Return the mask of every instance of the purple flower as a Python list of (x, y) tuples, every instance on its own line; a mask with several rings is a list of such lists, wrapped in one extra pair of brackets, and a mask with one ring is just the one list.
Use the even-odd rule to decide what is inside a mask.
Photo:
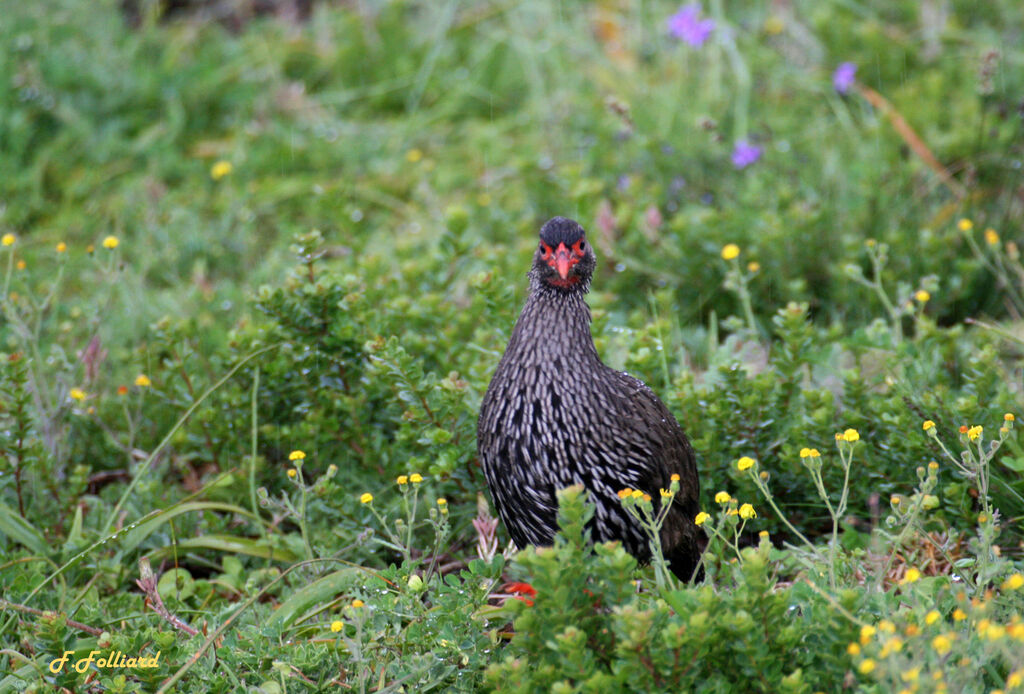
[(701, 47), (715, 27), (715, 22), (711, 19), (699, 19), (702, 9), (699, 3), (682, 6), (677, 13), (669, 17), (666, 24), (668, 32), (677, 39), (684, 41), (695, 48)]
[(842, 62), (836, 69), (833, 74), (833, 84), (836, 91), (840, 94), (846, 95), (854, 83), (857, 67), (855, 63), (851, 62)]
[(745, 139), (737, 140), (731, 156), (731, 160), (736, 169), (742, 169), (756, 162), (760, 157), (762, 152), (761, 148), (755, 145), (751, 144)]

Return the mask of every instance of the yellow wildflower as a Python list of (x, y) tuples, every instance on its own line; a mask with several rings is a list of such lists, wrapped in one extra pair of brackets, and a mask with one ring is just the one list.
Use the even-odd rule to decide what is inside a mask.
[(941, 614), (936, 610), (932, 610), (926, 614), (925, 619), (925, 623), (929, 625), (933, 624), (941, 618)]
[(1011, 413), (1007, 413), (1005, 414), (1004, 415), (1004, 420), (1010, 422), (1015, 421), (1015, 416)]
[(891, 620), (883, 619), (878, 623), (877, 627), (879, 631), (890, 634), (895, 632), (895, 625)]
[(753, 506), (749, 503), (745, 503), (740, 507), (739, 512), (740, 517), (744, 519), (750, 519), (756, 517), (756, 512)]
[(81, 389), (76, 387), (69, 390), (69, 396), (73, 399), (77, 401), (81, 401), (85, 399), (88, 395)]
[(618, 491), (617, 494), (620, 499), (626, 499), (632, 494), (633, 490), (630, 488), (625, 488)]
[(332, 632), (336, 633), (341, 631), (343, 628), (343, 622), (338, 620), (334, 620), (331, 624), (330, 628)]
[(952, 614), (954, 621), (962, 621), (967, 618), (967, 614), (960, 608), (956, 608)]
[(288, 470), (287, 471), (287, 476), (294, 479), (297, 475), (297, 470), (293, 468), (292, 468)]
[(694, 521), (697, 526), (701, 526), (710, 518), (710, 514), (702, 511), (697, 514)]
[(950, 651), (952, 646), (952, 635), (944, 634), (934, 637), (931, 643), (934, 650), (940, 655), (944, 655)]
[(1017, 590), (1024, 586), (1024, 574), (1019, 572), (1013, 574), (1004, 581), (1002, 585), (1002, 590)]
[(721, 257), (725, 260), (729, 261), (738, 257), (740, 253), (740, 249), (739, 246), (733, 243), (729, 243), (722, 248), (721, 253)]
[(916, 291), (914, 297), (919, 303), (924, 304), (930, 300), (930, 293), (923, 289)]
[(418, 473), (412, 473), (409, 477), (410, 482), (414, 484), (418, 484), (423, 481), (423, 477)]
[(860, 641), (861, 645), (867, 645), (870, 641), (872, 637), (876, 634), (876, 630), (874, 626), (869, 625), (861, 626), (860, 635)]
[(915, 567), (911, 567), (906, 570), (904, 577), (900, 581), (901, 585), (917, 582), (921, 577), (921, 571)]
[(931, 420), (925, 420), (921, 428), (925, 431), (929, 431), (935, 428), (935, 422)]
[(670, 481), (675, 482), (681, 481), (680, 480), (680, 476), (677, 474), (672, 474), (670, 477)]
[(983, 432), (983, 427), (979, 425), (976, 425), (969, 428), (967, 434), (971, 441), (976, 441), (980, 437)]
[(356, 599), (352, 601), (351, 606), (353, 608), (360, 608), (364, 607), (365, 603), (361, 600), (360, 599)]
[(765, 539), (769, 538), (769, 533), (767, 530), (763, 530), (759, 532), (759, 537)]
[(973, 222), (970, 219), (962, 218), (958, 221), (957, 226), (960, 231), (965, 232), (972, 230), (974, 226)]
[(301, 450), (293, 450), (289, 455), (289, 460), (292, 461), (298, 460), (302, 460), (306, 457), (305, 453)]
[(860, 437), (858, 431), (852, 428), (844, 431), (842, 435), (844, 441), (852, 443), (858, 441)]
[(998, 244), (1000, 239), (999, 235), (993, 228), (987, 228), (984, 233), (984, 237), (987, 244), (994, 246)]
[(904, 642), (898, 637), (892, 637), (885, 642), (879, 653), (880, 657), (884, 658), (893, 653), (897, 653), (903, 650)]
[(442, 497), (441, 497), (436, 500), (437, 505), (441, 507), (445, 507), (448, 503), (446, 498)]
[(915, 624), (911, 623), (905, 628), (905, 634), (909, 637), (917, 636), (920, 632), (920, 628)]
[(858, 667), (859, 672), (862, 674), (869, 674), (875, 670), (876, 664), (874, 660), (870, 658), (867, 658), (862, 661)]
[(3, 235), (2, 239), (0, 239), (0, 243), (5, 247), (12, 246), (16, 241), (16, 236), (12, 233), (8, 233)]
[(104, 238), (101, 245), (106, 249), (112, 250), (118, 247), (119, 243), (119, 239), (115, 236), (110, 235)]
[(63, 253), (66, 251), (67, 247), (65, 242), (59, 242), (56, 246), (56, 252), (59, 253)]
[(908, 682), (914, 682), (918, 680), (920, 675), (920, 667), (915, 667), (902, 672), (900, 676), (903, 681)]
[(360, 503), (365, 504), (370, 504), (373, 500), (373, 494), (366, 492), (368, 493), (363, 493), (360, 497)]
[(729, 493), (725, 491), (720, 491), (714, 496), (714, 501), (719, 504), (724, 504), (730, 502), (731, 497)]
[(749, 469), (756, 463), (752, 458), (746, 456), (742, 456), (737, 462), (737, 468), (742, 471)]
[(859, 644), (855, 642), (851, 642), (847, 647), (847, 653), (854, 656), (859, 655), (861, 651), (861, 648)]
[(1006, 634), (1006, 628), (1000, 624), (991, 624), (986, 631), (985, 636), (988, 640), (995, 641), (1003, 638)]
[(1020, 687), (1024, 682), (1024, 670), (1016, 670), (1008, 675), (1006, 682), (1006, 687)]
[(660, 496), (663, 498), (668, 498), (673, 496), (673, 492), (670, 491), (663, 488), (661, 488), (660, 491)]
[(141, 387), (148, 387), (152, 385), (150, 380), (145, 374), (141, 374), (136, 377), (134, 382), (136, 386)]
[(399, 486), (405, 486), (408, 482), (408, 476), (403, 474), (404, 475), (399, 475), (396, 479), (396, 481)]
[(423, 152), (419, 148), (414, 148), (409, 150), (406, 154), (406, 160), (411, 163), (416, 163), (422, 160), (423, 156)]
[(210, 175), (213, 180), (217, 181), (231, 174), (233, 170), (233, 165), (229, 162), (221, 159), (213, 164), (210, 170)]
[(16, 268), (19, 270), (24, 270), (27, 266), (27, 264), (25, 260), (21, 259), (19, 259), (16, 264)]
[(760, 269), (760, 264), (755, 261), (750, 261), (747, 266), (748, 271), (752, 273), (757, 273)]

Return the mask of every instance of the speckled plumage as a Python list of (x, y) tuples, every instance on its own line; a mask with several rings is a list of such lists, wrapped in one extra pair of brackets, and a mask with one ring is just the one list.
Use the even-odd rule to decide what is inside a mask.
[[(623, 508), (616, 492), (627, 487), (648, 492), (659, 505), (659, 489), (669, 489), (671, 474), (680, 475), (680, 489), (662, 530), (661, 543), (674, 574), (689, 581), (699, 558), (698, 530), (693, 521), (698, 511), (699, 482), (692, 448), (680, 426), (662, 402), (642, 381), (602, 364), (590, 334), (590, 311), (584, 299), (597, 260), (580, 226), (573, 221), (556, 217), (542, 227), (541, 240), (530, 274), (530, 293), (483, 401), (478, 422), (478, 453), (497, 509), (517, 546), (550, 545), (557, 529), (557, 489), (581, 483), (597, 506), (590, 530), (595, 541), (619, 540), (640, 561), (650, 560), (650, 548), (641, 528)], [(580, 243), (569, 274), (561, 279), (545, 246)]]

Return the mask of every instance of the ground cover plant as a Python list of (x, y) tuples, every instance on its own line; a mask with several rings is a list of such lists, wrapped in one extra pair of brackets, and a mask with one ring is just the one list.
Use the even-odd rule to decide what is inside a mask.
[[(1015, 2), (746, 2), (670, 3), (416, 2), (318, 3), (306, 22), (243, 15), (219, 24), (215, 10), (161, 16), (159, 3), (137, 3), (128, 22), (118, 2), (63, 1), (5, 7), (0, 48), (0, 691), (478, 691), (1016, 691), (1024, 689), (1024, 452), (1019, 437), (1024, 279), (1019, 247), (1024, 199), (1024, 21)], [(521, 304), (538, 226), (558, 213), (585, 225), (600, 258), (591, 297), (596, 345), (608, 363), (645, 379), (692, 437), (701, 473), (706, 582), (683, 586), (659, 564), (640, 568), (619, 546), (588, 543), (586, 496), (574, 488), (561, 493), (561, 533), (554, 547), (507, 552), (505, 530), (493, 519), (475, 455), (475, 414)], [(624, 489), (623, 503), (655, 531), (652, 501)]]

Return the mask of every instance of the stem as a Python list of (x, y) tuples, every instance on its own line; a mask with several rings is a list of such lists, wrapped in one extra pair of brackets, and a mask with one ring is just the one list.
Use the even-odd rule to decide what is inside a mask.
[[(251, 401), (251, 447), (249, 463), (249, 473), (250, 501), (253, 513), (258, 521), (260, 518), (256, 487), (256, 463), (258, 436), (258, 409), (257, 405), (260, 376), (260, 370), (257, 364), (254, 373)], [(262, 522), (257, 522), (258, 526), (262, 535), (266, 536), (266, 529)]]
[(755, 483), (779, 518), (793, 534), (800, 538), (810, 549), (813, 553), (817, 554), (817, 549), (800, 531), (795, 528), (781, 511), (775, 503), (772, 495), (765, 484), (761, 481), (757, 473), (754, 468), (750, 468), (750, 474)]

